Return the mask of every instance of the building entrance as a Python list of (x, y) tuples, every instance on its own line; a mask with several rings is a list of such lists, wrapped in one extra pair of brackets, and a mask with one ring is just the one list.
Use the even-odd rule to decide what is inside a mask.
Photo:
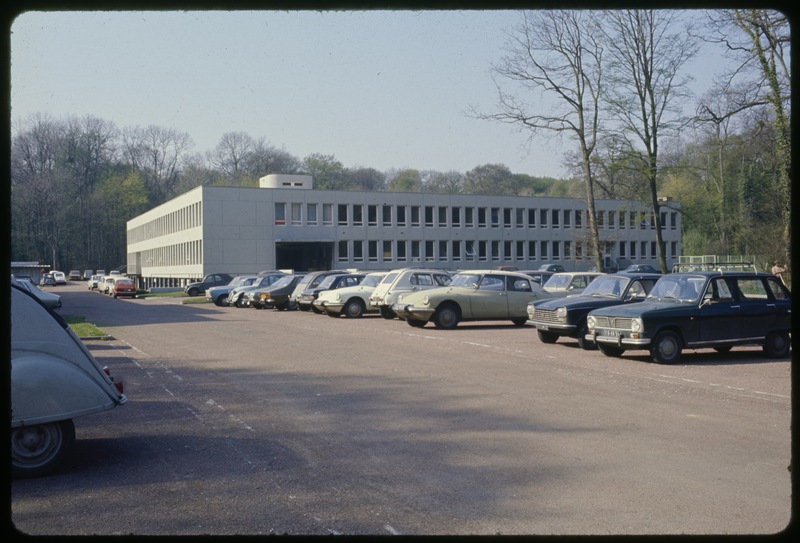
[(300, 271), (307, 271), (328, 270), (332, 268), (333, 252), (333, 242), (278, 242), (276, 245), (276, 267), (279, 269), (292, 269)]

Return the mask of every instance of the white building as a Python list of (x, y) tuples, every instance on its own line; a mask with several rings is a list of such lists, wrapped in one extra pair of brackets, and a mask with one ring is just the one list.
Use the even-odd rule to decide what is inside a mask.
[[(127, 222), (127, 274), (140, 277), (145, 286), (178, 286), (212, 272), (253, 273), (267, 269), (307, 270), (340, 268), (385, 269), (418, 265), (449, 269), (485, 268), (503, 264), (531, 270), (545, 263), (560, 263), (568, 270), (590, 268), (586, 203), (583, 199), (381, 192), (316, 191), (310, 176), (292, 175), (269, 175), (260, 179), (260, 188), (216, 187), (197, 187)], [(643, 201), (596, 200), (596, 210), (607, 264), (622, 266), (632, 262), (658, 265), (655, 228), (652, 212)], [(662, 208), (661, 218), (669, 268), (677, 261), (681, 252), (679, 203), (671, 202), (669, 208)]]

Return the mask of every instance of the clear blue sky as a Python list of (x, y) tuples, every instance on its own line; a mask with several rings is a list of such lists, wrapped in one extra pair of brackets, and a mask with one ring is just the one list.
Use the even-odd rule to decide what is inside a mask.
[(21, 14), (11, 25), (11, 121), (37, 112), (57, 117), (93, 115), (121, 127), (156, 125), (187, 132), (195, 142), (193, 153), (212, 150), (225, 132), (244, 132), (301, 158), (315, 152), (334, 156), (347, 167), (400, 168), (467, 171), (487, 163), (503, 163), (514, 172), (537, 176), (568, 177), (560, 162), (568, 147), (541, 138), (529, 154), (525, 148), (528, 135), (511, 126), (474, 119), (465, 113), (470, 106), (492, 113), (497, 99), (489, 68), (502, 57), (506, 34), (520, 19), (517, 11), (227, 12), (33, 12)]

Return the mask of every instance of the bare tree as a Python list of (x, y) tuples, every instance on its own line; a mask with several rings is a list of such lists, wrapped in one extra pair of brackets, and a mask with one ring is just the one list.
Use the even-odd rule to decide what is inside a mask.
[[(603, 48), (593, 12), (576, 10), (522, 12), (522, 21), (511, 34), (507, 47), (508, 53), (492, 68), (499, 97), (499, 113), (479, 117), (518, 125), (530, 131), (531, 135), (546, 133), (557, 136), (566, 136), (576, 144), (584, 184), (590, 234), (591, 256), (597, 269), (602, 269), (602, 252), (596, 220), (593, 157), (597, 143), (600, 107), (600, 95), (603, 83)], [(555, 99), (555, 106), (546, 101), (520, 98), (502, 88), (501, 80), (518, 83), (524, 90)]]
[(245, 166), (247, 159), (255, 150), (257, 143), (252, 137), (243, 132), (228, 132), (223, 135), (215, 149), (210, 155), (211, 162), (214, 167), (222, 173), (229, 182), (235, 185), (241, 184), (242, 178), (246, 175)]
[(686, 122), (679, 109), (688, 97), (688, 77), (682, 77), (682, 69), (698, 52), (698, 40), (682, 26), (679, 12), (668, 10), (624, 10), (606, 12), (604, 28), (610, 61), (605, 97), (610, 110), (619, 123), (624, 144), (628, 149), (630, 163), (638, 163), (637, 169), (648, 187), (655, 225), (658, 254), (661, 271), (667, 273), (667, 267), (658, 194), (659, 166), (659, 146), (661, 138), (680, 129)]
[(124, 159), (139, 172), (141, 177), (148, 192), (151, 205), (158, 205), (174, 194), (174, 189), (178, 182), (179, 172), (182, 157), (192, 145), (192, 140), (188, 133), (151, 125), (145, 128), (133, 127), (122, 131), (122, 151)]

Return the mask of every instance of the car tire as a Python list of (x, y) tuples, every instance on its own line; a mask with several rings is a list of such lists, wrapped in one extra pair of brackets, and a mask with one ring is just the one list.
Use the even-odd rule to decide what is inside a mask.
[(199, 294), (199, 293), (198, 289), (194, 288), (190, 288), (187, 292), (187, 295), (191, 297), (198, 296)]
[(380, 313), (383, 318), (389, 320), (393, 319), (397, 317), (396, 313), (387, 307), (381, 307), (380, 309)]
[(512, 319), (512, 323), (516, 326), (518, 327), (523, 326), (527, 323), (528, 319), (526, 318), (514, 318), (516, 319)]
[(542, 343), (551, 344), (555, 343), (559, 337), (557, 334), (537, 329), (537, 334), (539, 338)]
[(359, 299), (352, 299), (347, 302), (344, 308), (344, 315), (348, 318), (359, 318), (363, 316), (365, 310), (365, 306), (363, 302)]
[(221, 307), (225, 307), (227, 304), (226, 299), (227, 301), (227, 295), (223, 294), (218, 296), (218, 297), (214, 299), (214, 304)]
[(244, 296), (239, 296), (235, 301), (235, 306), (239, 308), (243, 308), (246, 307), (244, 300)]
[(16, 478), (35, 477), (47, 474), (56, 469), (71, 451), (75, 438), (75, 431), (74, 424), (71, 419), (63, 420), (36, 425), (11, 428), (11, 466), (12, 476)]
[(666, 330), (657, 335), (651, 344), (650, 349), (650, 353), (653, 360), (660, 364), (674, 364), (680, 359), (683, 346), (680, 336), (676, 333), (670, 330)]
[(427, 323), (426, 321), (415, 319), (406, 319), (406, 321), (411, 327), (418, 328), (423, 328)]
[(763, 348), (766, 355), (771, 358), (783, 358), (789, 355), (791, 344), (790, 336), (787, 332), (775, 331), (776, 332), (771, 332), (766, 336)]
[(576, 333), (577, 335), (577, 341), (580, 348), (584, 350), (595, 350), (598, 346), (593, 342), (585, 339), (588, 333), (588, 329), (585, 319), (578, 325)]
[(608, 344), (602, 343), (597, 343), (597, 346), (600, 352), (606, 356), (618, 358), (621, 357), (624, 351), (624, 348)]
[(433, 321), (437, 329), (452, 329), (456, 328), (461, 318), (458, 307), (450, 303), (446, 303), (444, 304), (440, 304), (433, 316)]

